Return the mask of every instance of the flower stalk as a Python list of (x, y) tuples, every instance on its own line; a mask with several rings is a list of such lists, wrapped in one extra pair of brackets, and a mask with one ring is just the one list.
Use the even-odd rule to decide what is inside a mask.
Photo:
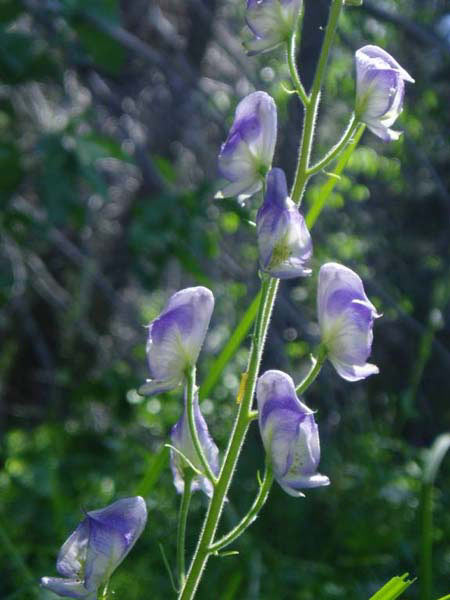
[(310, 176), (308, 172), (318, 108), (320, 101), (320, 94), (329, 53), (335, 34), (339, 17), (345, 0), (333, 0), (330, 10), (328, 22), (311, 90), (305, 110), (305, 116), (299, 154), (294, 183), (291, 195), (292, 200), (298, 205), (300, 205), (308, 181)]

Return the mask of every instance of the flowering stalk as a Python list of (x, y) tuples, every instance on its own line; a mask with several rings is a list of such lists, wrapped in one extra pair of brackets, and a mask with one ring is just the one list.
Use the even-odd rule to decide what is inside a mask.
[(299, 396), (305, 392), (315, 380), (319, 374), (327, 355), (327, 351), (323, 345), (321, 345), (318, 350), (316, 356), (312, 356), (312, 365), (310, 370), (305, 377), (299, 384), (296, 388), (296, 392)]
[[(179, 600), (191, 600), (195, 594), (208, 559), (212, 551), (215, 536), (225, 500), (248, 428), (255, 417), (252, 410), (253, 398), (266, 336), (280, 280), (272, 278), (264, 278), (262, 282), (260, 303), (254, 329), (254, 336), (250, 352), (247, 381), (222, 466), (205, 519), (203, 528), (183, 587), (179, 595)], [(328, 56), (344, 0), (333, 0), (317, 69), (312, 88), (305, 111), (305, 115), (300, 152), (293, 188), (292, 199), (295, 203), (299, 204), (309, 178), (307, 172), (312, 145), (316, 117), (320, 96), (320, 92)]]

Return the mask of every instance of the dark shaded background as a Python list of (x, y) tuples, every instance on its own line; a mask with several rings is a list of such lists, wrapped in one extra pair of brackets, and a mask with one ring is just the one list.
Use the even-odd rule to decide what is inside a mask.
[[(284, 167), (292, 181), (301, 122), (298, 102), (282, 90), (288, 76), (282, 50), (249, 60), (241, 49), (245, 0), (0, 0), (0, 599), (53, 598), (35, 586), (39, 576), (54, 574), (57, 550), (81, 517), (81, 508), (98, 508), (122, 496), (141, 493), (150, 507), (147, 531), (112, 581), (118, 599), (172, 598), (158, 544), (174, 559), (177, 503), (163, 443), (181, 410), (180, 392), (148, 400), (138, 397), (136, 389), (146, 376), (144, 324), (157, 315), (171, 292), (200, 282), (214, 290), (217, 305), (200, 364), (201, 382), (258, 288), (254, 232), (242, 219), (258, 207), (239, 208), (234, 202), (215, 203), (217, 151), (226, 134), (237, 102), (253, 89), (265, 89), (275, 97), (279, 108), (280, 129), (275, 164)], [(405, 110), (397, 126), (406, 132), (399, 142), (386, 145), (367, 132), (314, 231), (314, 272), (326, 260), (339, 260), (358, 271), (383, 318), (376, 322), (373, 361), (380, 366), (380, 375), (362, 383), (346, 384), (327, 366), (306, 400), (318, 411), (323, 451), (321, 470), (332, 479), (332, 487), (309, 492), (305, 500), (291, 499), (276, 486), (259, 520), (236, 546), (241, 556), (211, 560), (198, 597), (202, 599), (364, 600), (393, 575), (418, 572), (420, 484), (425, 447), (450, 426), (449, 133), (450, 12), (446, 0), (366, 1), (363, 7), (345, 10), (328, 72), (318, 128), (317, 156), (336, 141), (354, 105), (353, 52), (369, 42), (384, 47), (413, 75), (417, 84), (407, 86)], [(282, 284), (262, 368), (283, 368), (299, 380), (317, 335), (314, 278)], [(224, 447), (234, 411), (239, 372), (245, 368), (248, 339), (202, 407), (219, 446)], [(450, 473), (448, 460), (440, 471), (435, 498), (435, 597), (450, 592)], [(223, 522), (232, 524), (249, 505), (256, 489), (255, 473), (264, 459), (256, 426), (250, 433)], [(306, 85), (311, 81), (329, 1), (307, 0), (300, 69)], [(206, 502), (196, 495), (189, 541), (192, 547)], [(304, 204), (308, 209), (326, 178), (319, 176), (311, 182)], [(407, 597), (417, 599), (417, 584)]]

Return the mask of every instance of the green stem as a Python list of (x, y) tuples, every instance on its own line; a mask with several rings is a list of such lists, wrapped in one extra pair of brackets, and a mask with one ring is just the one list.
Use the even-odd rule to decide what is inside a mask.
[(312, 356), (312, 366), (310, 370), (303, 380), (299, 384), (296, 388), (296, 392), (299, 396), (306, 391), (315, 380), (319, 374), (323, 364), (326, 358), (326, 351), (321, 347), (316, 357)]
[(256, 519), (260, 510), (265, 503), (268, 497), (273, 481), (273, 475), (271, 466), (267, 463), (263, 481), (262, 481), (257, 495), (249, 511), (235, 527), (227, 534), (210, 546), (210, 551), (214, 553), (236, 540)]
[(345, 131), (338, 143), (330, 149), (330, 151), (319, 161), (307, 170), (307, 174), (309, 177), (321, 171), (339, 155), (349, 142), (357, 129), (358, 123), (354, 114), (353, 113)]
[[(268, 285), (263, 285), (261, 298), (255, 328), (256, 339), (252, 345), (250, 356), (247, 382), (242, 401), (239, 406), (238, 412), (219, 476), (207, 513), (204, 524), (190, 568), (186, 577), (185, 584), (179, 595), (179, 600), (191, 600), (194, 596), (208, 559), (211, 553), (210, 547), (214, 538), (225, 500), (249, 425), (252, 421), (251, 410), (253, 398), (259, 367), (272, 309), (276, 295), (279, 281), (271, 278)], [(261, 321), (260, 334), (257, 336), (258, 326)]]
[(431, 600), (432, 596), (432, 553), (433, 531), (433, 483), (424, 482), (422, 486), (421, 503), (421, 553), (420, 586), (420, 600)]
[(287, 42), (287, 60), (289, 68), (291, 79), (296, 91), (305, 107), (309, 104), (309, 100), (299, 75), (296, 64), (297, 34), (295, 30)]
[(195, 449), (202, 466), (204, 473), (214, 486), (218, 480), (212, 471), (208, 461), (205, 456), (199, 439), (195, 422), (194, 407), (194, 398), (196, 383), (195, 385), (196, 373), (196, 369), (195, 366), (188, 369), (186, 373), (187, 403), (187, 413), (190, 432)]
[(315, 125), (320, 99), (320, 94), (330, 48), (334, 38), (340, 13), (343, 6), (344, 0), (333, 0), (330, 10), (328, 22), (312, 86), (308, 104), (305, 108), (305, 115), (301, 142), (294, 184), (291, 195), (292, 199), (296, 204), (300, 205), (309, 177), (308, 171), (314, 133)]
[(178, 580), (180, 588), (183, 586), (185, 578), (185, 550), (186, 528), (192, 491), (191, 486), (194, 474), (189, 468), (184, 470), (184, 488), (180, 505), (178, 524), (177, 541), (177, 566)]

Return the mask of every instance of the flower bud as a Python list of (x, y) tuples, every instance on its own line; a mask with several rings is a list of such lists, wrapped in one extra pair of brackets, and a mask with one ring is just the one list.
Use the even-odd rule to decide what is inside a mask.
[[(181, 453), (185, 456), (194, 467), (200, 471), (203, 470), (202, 464), (199, 458), (194, 445), (190, 431), (185, 396), (185, 405), (183, 414), (179, 420), (172, 429), (170, 437), (172, 445)], [(196, 392), (194, 396), (194, 415), (196, 428), (201, 447), (213, 473), (217, 475), (219, 471), (218, 449), (214, 441), (210, 435), (206, 422), (200, 410), (198, 400), (198, 393)], [(184, 489), (184, 474), (185, 470), (190, 468), (181, 455), (171, 449), (171, 467), (173, 474), (175, 487), (178, 493), (183, 493)], [(213, 490), (212, 484), (207, 477), (200, 475), (195, 475), (192, 480), (191, 485), (191, 491), (202, 489), (208, 497), (211, 497)]]
[(47, 577), (41, 578), (41, 585), (57, 594), (61, 597), (80, 598), (87, 600), (96, 600), (99, 587), (105, 585), (113, 572), (119, 565), (130, 551), (141, 534), (145, 526), (147, 518), (147, 509), (142, 497), (132, 497), (119, 500), (103, 509), (88, 512), (83, 520), (62, 546), (57, 559), (57, 571), (64, 577), (60, 578)]
[(250, 196), (261, 189), (266, 174), (271, 167), (277, 135), (277, 114), (275, 102), (271, 96), (264, 92), (259, 91), (246, 96), (237, 106), (234, 121), (226, 141), (222, 146), (219, 156), (219, 170), (222, 176), (230, 182), (219, 194), (224, 197), (237, 196), (243, 194)]
[(385, 141), (390, 141), (398, 139), (401, 133), (390, 128), (401, 113), (403, 108), (404, 88), (404, 81), (414, 83), (414, 79), (400, 66), (398, 62), (385, 51), (377, 46), (368, 45), (358, 50), (355, 55), (356, 65), (356, 103), (355, 112), (358, 119), (366, 124), (373, 133)]
[(306, 265), (312, 254), (312, 241), (304, 219), (296, 206), (288, 196), (285, 174), (281, 169), (275, 168), (270, 171), (267, 180), (267, 189), (263, 204), (259, 210), (256, 218), (260, 263), (261, 269), (274, 277), (284, 279), (302, 276), (310, 275), (311, 271)]
[(258, 380), (256, 392), (259, 412), (259, 426), (265, 450), (273, 468), (274, 476), (284, 491), (293, 496), (303, 496), (299, 489), (316, 487), (329, 485), (329, 478), (316, 472), (320, 459), (320, 445), (318, 428), (315, 422), (313, 411), (300, 401), (297, 396), (292, 378), (283, 372), (275, 370), (266, 371)]
[(322, 266), (319, 272), (318, 291), (317, 301), (318, 305), (318, 317), (322, 340), (327, 352), (328, 357), (340, 376), (349, 381), (357, 381), (379, 372), (378, 366), (366, 362), (371, 352), (373, 337), (372, 331), (374, 318), (379, 317), (375, 308), (366, 296), (362, 282), (359, 276), (349, 268), (335, 263), (327, 263)]
[(173, 389), (183, 381), (186, 369), (195, 365), (207, 331), (214, 306), (214, 298), (212, 292), (208, 289), (202, 286), (183, 289), (175, 294), (170, 298), (162, 313), (148, 327), (148, 338), (146, 350), (151, 378), (138, 390), (141, 395), (152, 395)]
[(249, 55), (253, 55), (271, 50), (288, 41), (293, 32), (296, 27), (297, 20), (302, 4), (302, 0), (247, 0), (246, 22), (255, 38), (245, 43)]

